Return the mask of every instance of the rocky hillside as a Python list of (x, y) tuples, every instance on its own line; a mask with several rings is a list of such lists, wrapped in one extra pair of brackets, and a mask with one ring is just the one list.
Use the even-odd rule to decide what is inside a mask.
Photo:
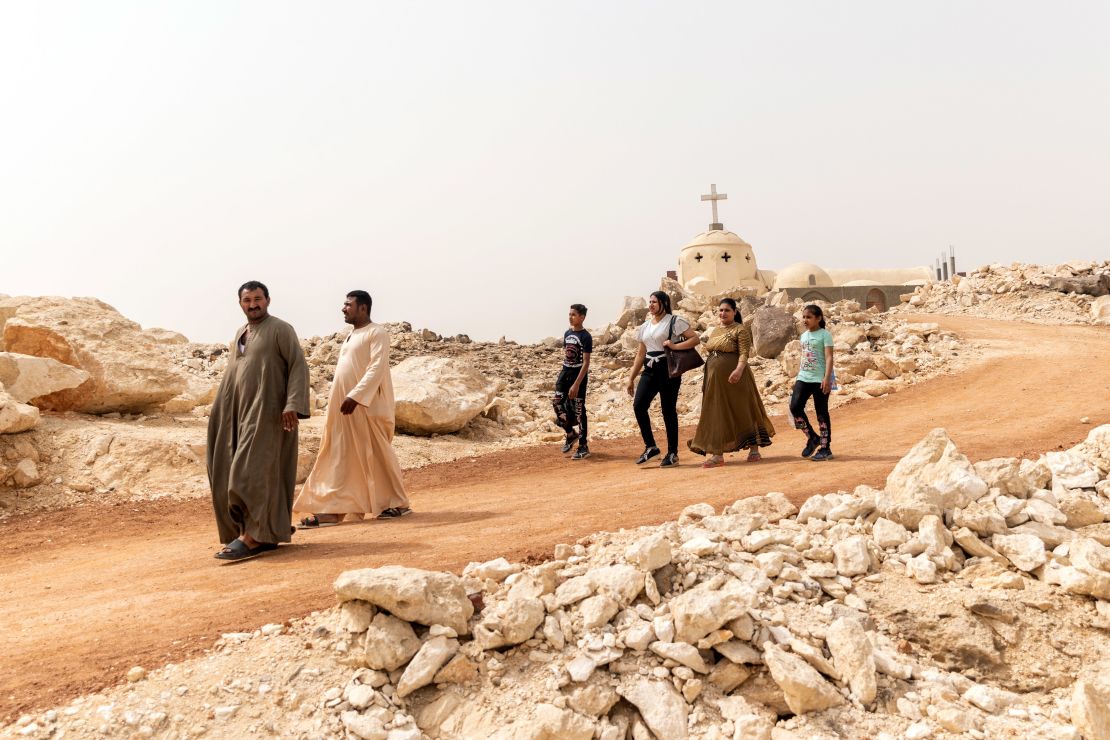
[(1039, 265), (1015, 263), (1008, 266), (994, 264), (980, 267), (963, 278), (957, 276), (950, 282), (931, 283), (916, 289), (907, 302), (895, 308), (896, 313), (918, 311), (972, 315), (1011, 321), (1027, 321), (1039, 323), (1110, 324), (1110, 261), (1100, 262), (1075, 262), (1058, 265)]
[(267, 625), (257, 632), (224, 635), (213, 655), (149, 672), (136, 666), (125, 685), (31, 717), (1, 731), (2, 736), (213, 736), (354, 737), (381, 740), (432, 738), (639, 738), (912, 738), (943, 737), (1104, 738), (1110, 734), (1110, 683), (1106, 651), (1110, 616), (1110, 429), (1095, 428), (1081, 445), (1032, 460), (1005, 458), (971, 463), (942, 429), (933, 431), (898, 462), (881, 491), (865, 487), (811, 497), (799, 509), (780, 494), (742, 499), (718, 512), (705, 503), (686, 507), (677, 521), (638, 530), (603, 533), (557, 548), (546, 563), (473, 562), (460, 576), (393, 566), (342, 573), (335, 583), (338, 607), (291, 625)]

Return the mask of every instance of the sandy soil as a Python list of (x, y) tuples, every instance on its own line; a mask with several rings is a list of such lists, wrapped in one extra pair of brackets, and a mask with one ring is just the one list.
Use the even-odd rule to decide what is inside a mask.
[(680, 469), (636, 468), (630, 462), (641, 449), (640, 440), (597, 441), (592, 459), (572, 464), (554, 448), (525, 448), (414, 470), (406, 475), (417, 514), (400, 521), (362, 523), (297, 534), (294, 544), (268, 557), (237, 565), (219, 566), (211, 557), (217, 545), (208, 504), (202, 501), (160, 501), (89, 506), (11, 519), (0, 547), (0, 644), (5, 656), (0, 674), (0, 718), (7, 719), (119, 681), (131, 665), (158, 666), (207, 649), (221, 634), (297, 617), (333, 603), (331, 580), (344, 569), (394, 563), (439, 569), (458, 569), (471, 560), (548, 558), (555, 543), (572, 541), (595, 531), (662, 522), (693, 501), (724, 504), (745, 496), (779, 489), (798, 502), (810, 495), (881, 482), (899, 457), (932, 427), (946, 426), (962, 452), (973, 458), (1030, 455), (1075, 444), (1096, 424), (1110, 421), (1110, 333), (1107, 328), (1019, 325), (962, 317), (932, 317), (943, 327), (985, 344), (984, 356), (964, 373), (920, 384), (891, 396), (845, 406), (833, 415), (834, 462), (815, 464), (797, 457), (801, 435), (778, 418), (779, 435), (762, 463), (746, 464), (738, 457), (723, 469), (704, 471), (694, 467), (701, 459), (685, 451)]

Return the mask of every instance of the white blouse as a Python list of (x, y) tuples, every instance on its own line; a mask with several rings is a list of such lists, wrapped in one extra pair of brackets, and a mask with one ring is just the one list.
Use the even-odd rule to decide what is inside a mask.
[(669, 336), (670, 325), (672, 314), (665, 314), (658, 323), (653, 324), (650, 316), (640, 327), (636, 337), (645, 345), (647, 352), (663, 352), (665, 348), (662, 343), (669, 338), (675, 343), (683, 341), (682, 334), (690, 328), (690, 323), (680, 317), (675, 317), (673, 336)]

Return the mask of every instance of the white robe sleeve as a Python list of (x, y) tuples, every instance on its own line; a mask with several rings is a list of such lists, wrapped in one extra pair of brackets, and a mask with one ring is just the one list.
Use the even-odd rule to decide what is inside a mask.
[(363, 406), (369, 406), (376, 395), (389, 368), (389, 351), (390, 347), (388, 331), (377, 329), (372, 331), (367, 340), (370, 346), (370, 359), (366, 370), (361, 379), (346, 396)]

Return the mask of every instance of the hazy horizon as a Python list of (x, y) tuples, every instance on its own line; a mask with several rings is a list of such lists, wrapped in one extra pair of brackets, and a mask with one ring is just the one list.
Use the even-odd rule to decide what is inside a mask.
[(798, 260), (833, 268), (927, 266), (951, 243), (961, 269), (996, 263), (1110, 259), (1110, 145), (1110, 47), (1104, 40), (1110, 5), (1097, 2), (796, 3), (781, 5), (715, 2), (676, 4), (626, 1), (607, 3), (334, 3), (312, 7), (286, 2), (10, 4), (0, 11), (0, 96), (0, 294), (96, 296), (142, 324), (180, 331), (195, 341), (225, 342), (242, 319), (233, 294), (241, 282), (261, 279), (273, 293), (271, 310), (307, 337), (343, 328), (338, 306), (349, 289), (366, 289), (375, 297), (374, 318), (476, 339), (533, 341), (562, 332), (569, 303), (589, 305), (588, 327), (613, 320), (624, 295), (646, 295), (676, 263), (679, 249), (711, 221), (699, 196), (717, 183), (722, 223), (753, 245), (760, 268), (776, 270)]

